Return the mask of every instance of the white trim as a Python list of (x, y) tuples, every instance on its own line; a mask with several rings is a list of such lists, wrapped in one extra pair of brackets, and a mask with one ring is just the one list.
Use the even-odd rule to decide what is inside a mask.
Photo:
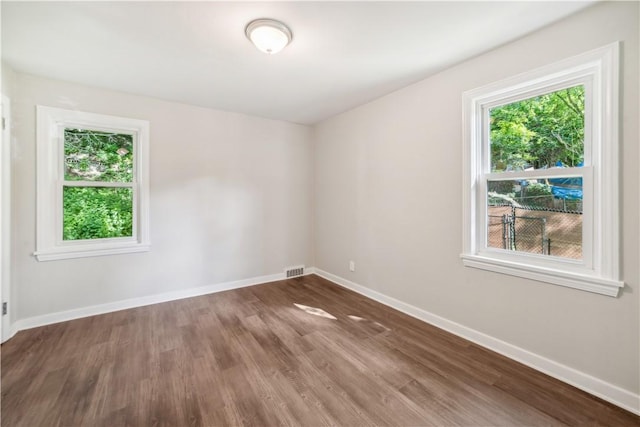
[[(45, 261), (146, 251), (150, 250), (149, 227), (149, 121), (134, 119), (55, 108), (37, 105), (37, 207), (36, 250), (34, 254), (38, 261)], [(62, 224), (61, 187), (71, 186), (114, 187), (131, 188), (133, 192), (133, 236), (128, 238), (87, 240), (75, 242), (62, 241)], [(134, 145), (134, 177), (131, 183), (95, 182), (86, 183), (82, 181), (67, 183), (64, 179), (62, 155), (63, 151), (63, 129), (70, 126), (112, 132), (124, 133), (133, 135)]]
[(64, 187), (87, 187), (110, 188), (135, 188), (136, 182), (116, 182), (94, 181), (64, 181)]
[(0, 240), (0, 304), (7, 301), (8, 305), (7, 314), (3, 316), (0, 322), (0, 342), (4, 342), (13, 336), (11, 320), (11, 313), (13, 306), (11, 295), (11, 198), (12, 191), (11, 186), (11, 128), (12, 124), (11, 117), (11, 105), (10, 100), (6, 95), (2, 94), (2, 117), (5, 122), (5, 129), (2, 130), (0, 161), (2, 164), (0, 167), (1, 174), (0, 179), (0, 225), (2, 238)]
[(640, 416), (640, 395), (634, 393), (595, 377), (517, 346), (424, 310), (325, 271), (315, 268), (315, 274), (337, 284), (432, 325), (484, 347), (564, 382), (618, 406)]
[(70, 245), (47, 251), (39, 251), (34, 253), (38, 261), (50, 261), (68, 259), (121, 254), (144, 252), (150, 251), (150, 245), (143, 245), (136, 242), (124, 245), (101, 248), (90, 244), (82, 246), (79, 245), (75, 246)]
[[(601, 48), (497, 82), (465, 92), (463, 98), (463, 246), (461, 257), (465, 266), (483, 269), (612, 296), (617, 296), (620, 287), (624, 286), (619, 273), (619, 214), (618, 157), (619, 41)], [(582, 177), (584, 198), (582, 259), (578, 264), (572, 259), (549, 256), (542, 257), (520, 251), (497, 251), (487, 246), (486, 180), (509, 180), (563, 175)], [(585, 166), (579, 168), (549, 169), (530, 171), (491, 173), (487, 135), (488, 108), (579, 84), (585, 86)]]
[(584, 175), (587, 170), (592, 169), (593, 168), (587, 166), (585, 167), (569, 167), (563, 168), (555, 167), (547, 169), (540, 169), (514, 172), (516, 171), (511, 171), (487, 173), (484, 174), (485, 179), (492, 181), (505, 181), (527, 179), (548, 178), (555, 177), (553, 178), (566, 177), (580, 177)]
[(4, 336), (2, 343), (6, 342), (7, 341), (15, 336), (15, 334), (19, 332), (18, 325), (14, 322), (7, 327), (7, 334), (6, 339)]
[(515, 262), (479, 255), (469, 255), (463, 254), (461, 257), (465, 266), (472, 267), (494, 272), (512, 275), (538, 281), (560, 285), (614, 297), (617, 297), (620, 289), (624, 287), (624, 282), (611, 280), (604, 278), (595, 277), (572, 272), (564, 269), (556, 269), (537, 266), (533, 264)]
[[(15, 322), (12, 336), (18, 331), (76, 319), (144, 306), (183, 299), (267, 283), (286, 279), (284, 273), (273, 274), (204, 286), (178, 290), (164, 293), (128, 299), (58, 312), (21, 319)], [(315, 269), (307, 268), (304, 275), (314, 274)]]

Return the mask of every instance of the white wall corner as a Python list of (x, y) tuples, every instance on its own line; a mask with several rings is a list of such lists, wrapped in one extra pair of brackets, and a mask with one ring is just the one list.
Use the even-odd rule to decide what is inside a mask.
[(624, 389), (600, 379), (550, 359), (455, 322), (376, 291), (315, 267), (315, 274), (343, 287), (351, 290), (418, 319), (498, 353), (575, 387), (611, 403), (640, 416), (640, 395)]

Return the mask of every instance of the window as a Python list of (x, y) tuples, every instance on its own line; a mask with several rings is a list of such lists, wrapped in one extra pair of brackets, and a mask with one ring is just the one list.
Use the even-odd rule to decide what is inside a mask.
[(148, 143), (149, 125), (146, 121), (37, 106), (38, 131), (37, 140), (37, 245), (36, 258), (41, 261), (145, 251), (149, 250), (148, 219)]
[(464, 93), (464, 237), (462, 258), (464, 265), (614, 296), (624, 284), (618, 278), (618, 134), (618, 47), (617, 43), (522, 75)]

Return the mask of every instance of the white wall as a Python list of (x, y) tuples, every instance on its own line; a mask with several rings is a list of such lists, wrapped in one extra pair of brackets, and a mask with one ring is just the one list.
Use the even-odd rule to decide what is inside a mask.
[[(0, 163), (0, 285), (0, 302), (8, 302), (12, 301), (11, 292), (10, 276), (11, 260), (10, 256), (11, 244), (11, 217), (10, 213), (11, 199), (11, 150), (12, 141), (11, 134), (12, 130), (11, 117), (11, 98), (13, 94), (13, 90), (15, 75), (13, 69), (2, 62), (1, 67), (0, 92), (3, 96), (2, 117), (6, 119), (6, 128), (1, 130)], [(14, 314), (12, 305), (8, 304), (7, 316), (2, 317), (0, 336), (0, 341), (5, 341), (11, 334), (11, 318)]]
[[(640, 390), (639, 246), (638, 101), (638, 3), (602, 3), (524, 38), (456, 66), (423, 81), (315, 126), (315, 264), (318, 268), (575, 369), (637, 394)], [(622, 40), (622, 196), (622, 273), (627, 286), (618, 299), (461, 266), (462, 180), (462, 92), (616, 41)], [(356, 272), (349, 272), (348, 260), (356, 261)]]
[(5, 95), (10, 97), (12, 96), (13, 86), (14, 86), (13, 81), (15, 78), (15, 73), (13, 69), (3, 62), (2, 61), (1, 66), (0, 91)]
[[(312, 155), (311, 130), (304, 126), (173, 103), (30, 76), (17, 73), (13, 96), (14, 134), (17, 142), (13, 166), (13, 299), (17, 306), (14, 320), (22, 319), (100, 304), (283, 272), (283, 267), (301, 264), (311, 265)], [(150, 148), (150, 231), (152, 248), (150, 252), (57, 261), (37, 262), (32, 255), (35, 249), (35, 137), (35, 108), (37, 104), (149, 120), (151, 129)]]

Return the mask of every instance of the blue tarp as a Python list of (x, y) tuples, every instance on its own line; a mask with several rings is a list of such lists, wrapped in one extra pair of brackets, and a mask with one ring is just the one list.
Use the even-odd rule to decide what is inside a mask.
[(567, 188), (565, 187), (551, 186), (551, 190), (554, 197), (567, 200), (581, 200), (583, 196), (583, 192), (582, 189)]
[[(564, 177), (562, 178), (549, 178), (548, 181), (551, 185), (551, 190), (554, 197), (567, 200), (580, 200), (583, 198), (582, 183), (582, 177)], [(556, 167), (565, 167), (561, 162), (557, 162)], [(579, 167), (583, 166), (582, 162), (577, 166)]]
[(577, 186), (582, 187), (582, 178), (580, 177), (564, 177), (562, 178), (548, 178), (548, 182), (552, 185), (559, 186)]

